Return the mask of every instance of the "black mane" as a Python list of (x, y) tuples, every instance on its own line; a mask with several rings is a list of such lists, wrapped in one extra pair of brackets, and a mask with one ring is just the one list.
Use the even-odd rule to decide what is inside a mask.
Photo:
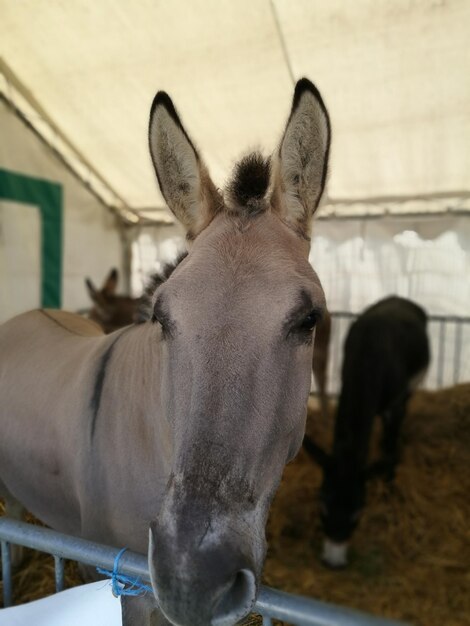
[(158, 287), (169, 279), (169, 278), (178, 265), (186, 258), (188, 251), (180, 252), (175, 260), (169, 263), (166, 263), (160, 271), (150, 276), (140, 300), (136, 318), (136, 323), (143, 323), (151, 319), (153, 314), (152, 305), (152, 297)]

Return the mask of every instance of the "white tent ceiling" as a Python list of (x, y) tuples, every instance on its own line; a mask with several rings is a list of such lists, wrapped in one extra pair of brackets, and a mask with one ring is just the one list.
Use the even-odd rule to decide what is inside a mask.
[(127, 214), (162, 207), (148, 155), (146, 136), (149, 107), (156, 91), (163, 88), (171, 94), (185, 124), (202, 153), (217, 184), (221, 186), (238, 154), (257, 145), (271, 152), (279, 138), (288, 113), (295, 80), (305, 74), (319, 86), (330, 111), (334, 136), (327, 212), (340, 201), (343, 213), (359, 212), (364, 200), (390, 210), (422, 210), (423, 200), (432, 199), (434, 210), (445, 205), (467, 207), (470, 190), (470, 0), (295, 0), (135, 0), (44, 0), (0, 0), (0, 53), (3, 59), (1, 90), (37, 126), (42, 123), (81, 176), (104, 190), (101, 196)]

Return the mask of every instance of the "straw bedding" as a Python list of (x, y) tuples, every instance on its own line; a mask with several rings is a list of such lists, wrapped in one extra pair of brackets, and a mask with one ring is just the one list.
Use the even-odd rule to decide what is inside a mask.
[[(303, 451), (286, 469), (282, 483), (273, 505), (268, 526), (269, 549), (265, 570), (265, 583), (278, 588), (349, 606), (379, 615), (405, 620), (420, 626), (463, 626), (470, 623), (470, 383), (437, 392), (418, 392), (410, 405), (403, 435), (403, 458), (393, 486), (376, 480), (369, 484), (368, 503), (352, 544), (350, 567), (344, 571), (332, 572), (321, 566), (319, 559), (322, 536), (319, 526), (316, 495), (321, 479), (321, 472)], [(18, 603), (32, 600), (54, 592), (52, 558), (29, 552), (24, 566), (14, 577), (14, 601)], [(323, 423), (313, 408), (309, 406), (308, 432), (325, 447), (331, 439), (331, 424)], [(66, 581), (69, 586), (80, 583), (77, 567), (69, 562), (66, 569)], [(259, 619), (250, 618), (245, 624), (261, 624)]]
[[(328, 571), (319, 563), (321, 532), (319, 527), (316, 495), (321, 479), (321, 473), (303, 451), (285, 471), (283, 481), (272, 508), (269, 527), (270, 548), (266, 566), (266, 582), (274, 586), (381, 615), (404, 620), (423, 626), (463, 626), (470, 623), (470, 383), (438, 392), (418, 392), (412, 401), (404, 424), (402, 460), (394, 484), (390, 486), (378, 480), (370, 483), (368, 489), (368, 502), (352, 543), (350, 568), (339, 572)], [(326, 427), (317, 415), (310, 412), (308, 430), (317, 442), (325, 444), (331, 438), (331, 427)]]

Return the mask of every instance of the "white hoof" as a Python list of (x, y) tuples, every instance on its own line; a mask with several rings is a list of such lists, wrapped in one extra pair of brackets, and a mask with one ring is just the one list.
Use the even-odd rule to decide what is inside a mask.
[(326, 539), (324, 542), (322, 560), (327, 566), (334, 568), (342, 568), (347, 566), (347, 553), (348, 543), (336, 543)]

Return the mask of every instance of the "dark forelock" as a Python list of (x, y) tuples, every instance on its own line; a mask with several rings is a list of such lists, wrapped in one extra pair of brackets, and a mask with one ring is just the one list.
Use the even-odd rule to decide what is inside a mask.
[(227, 199), (229, 207), (232, 211), (238, 211), (242, 210), (249, 215), (251, 215), (261, 212), (266, 209), (267, 203), (265, 198), (269, 186), (270, 178), (270, 159), (265, 157), (258, 151), (254, 151), (242, 158), (235, 166), (232, 177), (226, 187)]

